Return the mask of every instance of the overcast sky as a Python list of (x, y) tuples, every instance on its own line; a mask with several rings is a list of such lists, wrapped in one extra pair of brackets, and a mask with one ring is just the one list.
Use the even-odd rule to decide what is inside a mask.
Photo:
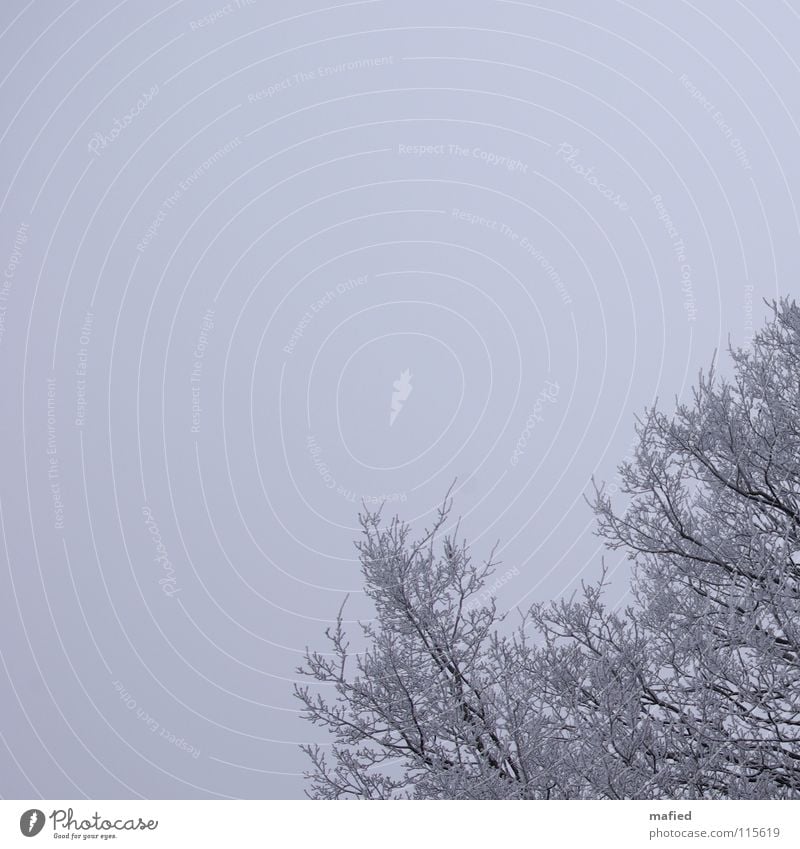
[[(423, 527), (454, 479), (455, 508), (479, 558), (499, 540), (498, 602), (507, 608), (562, 594), (598, 572), (601, 554), (584, 498), (592, 474), (609, 481), (632, 443), (634, 414), (658, 397), (669, 407), (728, 340), (745, 346), (766, 313), (762, 299), (795, 292), (798, 268), (800, 92), (796, 54), (800, 17), (788, 2), (534, 2), (383, 0), (344, 3), (184, 2), (81, 0), (46, 10), (7, 0), (0, 11), (0, 85), (4, 118), (0, 140), (0, 470), (0, 795), (7, 797), (295, 797), (302, 794), (300, 742), (320, 738), (299, 719), (290, 689), (305, 645), (322, 646), (322, 633), (349, 591), (348, 619), (368, 616), (352, 545), (362, 498)], [(623, 562), (611, 590), (618, 601), (627, 586)]]

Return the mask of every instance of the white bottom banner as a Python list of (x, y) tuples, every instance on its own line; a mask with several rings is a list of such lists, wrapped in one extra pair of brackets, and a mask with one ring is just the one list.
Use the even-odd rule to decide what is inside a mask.
[(259, 847), (297, 845), (304, 847), (347, 847), (377, 844), (425, 849), (432, 846), (477, 846), (518, 845), (536, 847), (663, 847), (800, 847), (800, 801), (651, 802), (647, 801), (435, 802), (194, 801), (80, 801), (21, 801), (0, 801), (0, 847), (48, 845), (91, 841), (117, 847)]

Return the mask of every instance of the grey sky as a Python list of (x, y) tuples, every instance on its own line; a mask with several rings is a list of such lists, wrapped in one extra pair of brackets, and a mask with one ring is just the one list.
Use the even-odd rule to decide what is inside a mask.
[[(798, 269), (798, 12), (791, 4), (592, 2), (358, 2), (232, 3), (81, 0), (45, 11), (8, 0), (0, 13), (2, 95), (0, 341), (0, 648), (0, 795), (7, 797), (297, 797), (304, 761), (295, 744), (310, 739), (290, 694), (295, 667), (350, 591), (349, 616), (368, 615), (351, 546), (362, 497), (423, 526), (455, 477), (456, 508), (478, 556), (500, 539), (499, 604), (508, 607), (570, 591), (582, 575), (596, 576), (600, 554), (584, 497), (591, 474), (609, 480), (631, 443), (633, 414), (658, 396), (670, 403), (728, 339), (744, 345), (765, 314), (762, 299), (792, 293)], [(624, 564), (613, 591), (625, 591)]]

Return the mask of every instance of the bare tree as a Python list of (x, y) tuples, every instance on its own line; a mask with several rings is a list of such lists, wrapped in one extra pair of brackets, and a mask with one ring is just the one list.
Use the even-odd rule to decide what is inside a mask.
[(376, 798), (410, 795), (437, 798), (503, 798), (525, 794), (530, 739), (540, 722), (522, 681), (514, 680), (514, 667), (520, 663), (519, 649), (499, 637), (495, 630), (499, 618), (493, 602), (475, 603), (493, 564), (474, 565), (465, 544), (458, 544), (454, 535), (438, 539), (451, 505), (446, 501), (432, 529), (417, 541), (411, 541), (408, 526), (395, 519), (382, 529), (378, 512), (361, 516), (364, 539), (358, 544), (367, 594), (376, 607), (375, 621), (361, 626), (367, 649), (351, 658), (340, 612), (337, 626), (328, 633), (333, 651), (330, 655), (308, 652), (305, 673), (335, 688), (337, 698), (332, 704), (306, 687), (297, 690), (311, 720), (328, 728), (336, 739), (328, 760), (319, 748), (306, 748), (314, 764), (312, 795), (324, 798), (355, 797)]
[(592, 498), (600, 533), (610, 548), (626, 550), (633, 562), (630, 607), (618, 613), (604, 607), (605, 574), (577, 598), (534, 606), (509, 628), (482, 591), (495, 563), (475, 564), (458, 534), (442, 535), (451, 504), (446, 500), (431, 530), (414, 542), (407, 525), (396, 518), (383, 528), (379, 512), (362, 515), (363, 539), (358, 545), (366, 591), (377, 612), (373, 622), (361, 626), (366, 650), (352, 656), (340, 616), (330, 635), (332, 654), (309, 653), (301, 671), (316, 682), (296, 690), (308, 719), (332, 732), (331, 748), (305, 747), (312, 761), (310, 796), (329, 798), (800, 798), (800, 308), (782, 300), (748, 351), (732, 350), (733, 379), (701, 374), (692, 398), (669, 416), (653, 407), (637, 422), (638, 446), (632, 460), (620, 467), (626, 508), (618, 512), (601, 486)]
[(773, 318), (756, 336), (751, 350), (731, 351), (735, 371), (732, 381), (702, 374), (690, 403), (679, 405), (673, 418), (651, 409), (638, 425), (639, 443), (634, 460), (622, 467), (624, 490), (632, 498), (628, 509), (619, 516), (601, 490), (595, 501), (599, 530), (610, 546), (627, 550), (635, 564), (633, 587), (637, 602), (632, 620), (646, 632), (649, 662), (642, 674), (644, 709), (670, 739), (665, 790), (700, 796), (775, 797), (800, 795), (800, 336), (800, 308), (784, 300), (773, 305)]

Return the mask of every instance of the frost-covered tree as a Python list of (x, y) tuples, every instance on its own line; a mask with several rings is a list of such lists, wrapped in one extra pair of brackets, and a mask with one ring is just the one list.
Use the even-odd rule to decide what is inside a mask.
[(438, 539), (450, 505), (442, 508), (432, 529), (417, 541), (411, 541), (408, 526), (395, 519), (382, 529), (378, 512), (361, 516), (364, 538), (358, 543), (367, 594), (375, 605), (376, 620), (361, 627), (368, 648), (351, 658), (340, 615), (337, 626), (329, 632), (333, 654), (308, 653), (306, 672), (321, 682), (334, 685), (337, 698), (332, 702), (306, 688), (297, 689), (310, 719), (332, 731), (336, 741), (327, 756), (319, 747), (307, 748), (314, 765), (312, 795), (324, 798), (351, 796), (382, 799), (405, 794), (437, 798), (505, 798), (522, 792), (529, 778), (527, 768), (540, 721), (523, 681), (514, 678), (523, 653), (495, 634), (498, 618), (494, 603), (475, 604), (493, 564), (474, 564), (465, 546), (455, 543), (456, 535)]
[(611, 546), (628, 550), (635, 564), (633, 587), (636, 604), (630, 620), (645, 633), (649, 661), (642, 675), (642, 701), (647, 720), (664, 742), (661, 783), (666, 792), (743, 797), (800, 796), (800, 332), (800, 308), (785, 301), (774, 305), (774, 318), (757, 334), (750, 351), (731, 351), (735, 374), (730, 381), (702, 374), (690, 403), (680, 405), (672, 419), (652, 409), (640, 422), (636, 457), (622, 468), (624, 487), (632, 502), (620, 516), (601, 491), (595, 502), (600, 532)]
[(702, 373), (692, 397), (670, 416), (652, 407), (637, 421), (638, 445), (631, 460), (620, 467), (625, 508), (618, 511), (601, 486), (592, 499), (600, 533), (610, 548), (626, 550), (632, 561), (631, 604), (622, 612), (604, 607), (605, 575), (577, 598), (533, 606), (510, 628), (483, 592), (494, 562), (475, 563), (457, 533), (443, 534), (451, 504), (446, 501), (432, 529), (416, 542), (399, 518), (383, 526), (378, 513), (362, 515), (363, 539), (358, 544), (367, 594), (375, 605), (375, 620), (362, 626), (363, 652), (351, 654), (340, 614), (328, 654), (309, 652), (303, 670), (315, 683), (297, 690), (308, 719), (332, 732), (331, 747), (305, 747), (312, 761), (310, 796), (328, 798), (800, 798), (800, 308), (782, 300), (748, 351), (732, 350), (733, 378)]

